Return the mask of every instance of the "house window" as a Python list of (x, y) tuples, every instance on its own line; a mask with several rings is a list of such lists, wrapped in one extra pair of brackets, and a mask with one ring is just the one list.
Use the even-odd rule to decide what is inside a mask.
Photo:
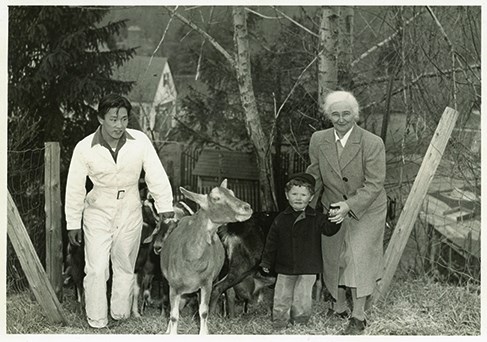
[(169, 75), (168, 73), (164, 73), (163, 76), (163, 86), (165, 86), (165, 87), (169, 85)]

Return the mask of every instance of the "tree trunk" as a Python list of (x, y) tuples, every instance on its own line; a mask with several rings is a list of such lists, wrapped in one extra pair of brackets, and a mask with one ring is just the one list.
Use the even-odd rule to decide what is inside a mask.
[(383, 116), (381, 131), (381, 137), (385, 145), (386, 141), (388, 128), (391, 112), (391, 108), (392, 94), (394, 85), (394, 81), (400, 71), (401, 67), (400, 53), (402, 49), (403, 31), (404, 24), (402, 20), (402, 9), (401, 7), (397, 9), (397, 13), (396, 17), (398, 18), (396, 22), (397, 30), (398, 34), (391, 42), (392, 49), (394, 49), (394, 54), (391, 60), (391, 64), (390, 69), (391, 69), (389, 82), (387, 92), (387, 98), (386, 107)]
[(246, 129), (253, 144), (257, 155), (259, 169), (260, 189), (262, 202), (261, 206), (264, 211), (277, 209), (274, 187), (274, 180), (272, 164), (271, 143), (268, 139), (268, 136), (264, 134), (257, 106), (252, 83), (251, 72), (251, 66), (246, 13), (245, 8), (237, 6), (233, 8), (234, 34), (234, 41), (236, 53), (235, 64), (238, 84), (240, 93), (240, 97), (246, 118)]
[(339, 24), (338, 43), (337, 78), (337, 82), (340, 89), (347, 90), (351, 90), (353, 87), (352, 81), (353, 79), (351, 71), (352, 53), (352, 46), (353, 42), (352, 40), (353, 26), (354, 10), (353, 6), (341, 6), (338, 22)]
[(323, 6), (319, 34), (319, 47), (318, 70), (318, 102), (320, 115), (324, 115), (324, 99), (329, 92), (335, 90), (337, 86), (337, 51), (338, 41), (337, 16), (334, 10), (331, 6)]

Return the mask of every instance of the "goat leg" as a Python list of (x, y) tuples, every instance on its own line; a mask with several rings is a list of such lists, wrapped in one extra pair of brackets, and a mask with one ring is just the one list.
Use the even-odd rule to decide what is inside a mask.
[(227, 288), (226, 293), (227, 309), (228, 317), (230, 318), (234, 318), (236, 317), (235, 302), (236, 294), (235, 296), (235, 291), (233, 287), (232, 287), (228, 289)]
[(211, 294), (210, 307), (210, 311), (213, 315), (216, 311), (217, 303), (219, 298), (225, 291), (239, 283), (248, 276), (255, 273), (255, 268), (251, 268), (251, 269), (247, 271), (240, 274), (234, 274), (230, 272), (226, 276), (216, 283), (214, 284), (213, 289)]
[(137, 274), (134, 274), (134, 278), (132, 294), (131, 293), (132, 305), (132, 312), (133, 316), (138, 318), (141, 317), (141, 316), (138, 311), (138, 301), (140, 290), (140, 288), (137, 282)]
[(170, 287), (169, 295), (170, 299), (170, 318), (168, 324), (167, 331), (166, 329), (166, 334), (175, 335), (178, 333), (177, 328), (178, 330), (179, 308), (181, 298), (181, 294), (177, 294), (175, 290), (174, 289)]
[(207, 335), (208, 333), (207, 320), (208, 322), (209, 307), (210, 297), (212, 290), (212, 286), (211, 281), (201, 287), (200, 294), (199, 312), (200, 320), (200, 328), (199, 335)]

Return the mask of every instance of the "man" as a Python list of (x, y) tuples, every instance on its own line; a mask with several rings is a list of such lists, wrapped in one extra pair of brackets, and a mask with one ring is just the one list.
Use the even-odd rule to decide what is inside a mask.
[[(173, 217), (173, 195), (167, 175), (151, 142), (143, 132), (127, 128), (129, 118), (132, 106), (128, 100), (120, 95), (111, 94), (101, 98), (97, 114), (100, 125), (96, 132), (81, 140), (74, 149), (67, 180), (65, 210), (69, 242), (74, 245), (80, 246), (82, 235), (81, 224), (83, 228), (86, 262), (84, 284), (87, 320), (90, 326), (96, 328), (105, 328), (108, 322), (107, 313), (106, 283), (109, 277), (109, 263), (111, 260), (113, 275), (110, 308), (111, 317), (116, 320), (124, 319), (130, 317), (130, 296), (134, 282), (134, 268), (140, 244), (142, 221), (141, 201), (138, 188), (141, 171), (145, 170), (145, 180), (152, 195), (161, 220)], [(93, 189), (86, 195), (85, 183), (87, 175), (93, 183)]]
[(348, 316), (348, 307), (346, 297), (347, 288), (351, 291), (353, 306), (349, 323), (343, 334), (363, 334), (366, 325), (365, 312), (366, 299), (373, 291), (382, 274), (383, 260), (383, 237), (385, 224), (387, 200), (384, 184), (386, 173), (385, 147), (381, 138), (359, 127), (356, 122), (359, 118), (359, 104), (351, 93), (343, 91), (336, 91), (329, 94), (325, 100), (324, 111), (333, 124), (333, 128), (315, 132), (311, 138), (309, 148), (310, 164), (306, 172), (314, 176), (316, 180), (315, 193), (323, 192), (321, 198), (316, 197), (313, 202), (320, 200), (325, 212), (331, 211), (331, 222), (342, 223), (342, 229), (332, 237), (322, 236), (324, 271), (323, 275), (326, 286), (336, 301), (329, 313), (334, 316), (344, 318)]

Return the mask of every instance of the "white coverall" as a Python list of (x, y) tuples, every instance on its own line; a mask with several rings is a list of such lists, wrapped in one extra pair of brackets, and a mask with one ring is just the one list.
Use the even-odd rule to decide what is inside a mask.
[[(140, 244), (142, 221), (141, 201), (138, 188), (141, 169), (145, 169), (145, 180), (154, 199), (156, 208), (159, 213), (173, 211), (173, 195), (167, 175), (150, 140), (143, 132), (127, 129), (125, 134), (126, 140), (118, 152), (116, 163), (108, 149), (100, 144), (101, 127), (96, 132), (86, 137), (77, 144), (74, 150), (68, 174), (66, 189), (65, 211), (68, 230), (80, 229), (83, 221), (86, 263), (84, 285), (86, 304), (86, 312), (89, 324), (94, 327), (103, 327), (107, 325), (107, 307), (106, 284), (109, 277), (109, 261), (111, 257), (113, 274), (110, 308), (111, 316), (116, 320), (130, 317), (130, 296), (134, 282), (134, 268)], [(85, 189), (86, 175), (90, 178), (94, 186), (87, 195)]]

